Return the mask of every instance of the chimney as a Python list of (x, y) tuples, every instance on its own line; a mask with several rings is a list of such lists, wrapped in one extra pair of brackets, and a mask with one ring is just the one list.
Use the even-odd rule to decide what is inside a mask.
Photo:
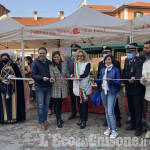
[(117, 9), (118, 7), (118, 2), (117, 4)]
[(60, 11), (60, 18), (61, 20), (64, 19), (64, 11)]
[(36, 11), (34, 11), (34, 20), (37, 20), (37, 16), (38, 12)]

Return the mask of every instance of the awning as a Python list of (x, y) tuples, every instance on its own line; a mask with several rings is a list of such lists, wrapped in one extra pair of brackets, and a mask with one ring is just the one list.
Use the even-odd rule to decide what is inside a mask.
[[(82, 46), (81, 48), (86, 51), (100, 51), (102, 49), (103, 45), (98, 45), (100, 46)], [(118, 50), (121, 49), (119, 50), (124, 49), (126, 49), (124, 47), (128, 44), (114, 44), (112, 45), (106, 45), (108, 46), (112, 48), (113, 49)], [(144, 43), (138, 43), (139, 49), (142, 49), (144, 45)]]

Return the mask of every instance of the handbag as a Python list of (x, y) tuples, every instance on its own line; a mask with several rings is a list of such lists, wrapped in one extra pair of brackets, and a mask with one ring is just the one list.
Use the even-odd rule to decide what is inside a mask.
[(91, 97), (92, 104), (95, 106), (95, 105), (100, 106), (101, 104), (101, 95), (99, 90), (97, 90)]

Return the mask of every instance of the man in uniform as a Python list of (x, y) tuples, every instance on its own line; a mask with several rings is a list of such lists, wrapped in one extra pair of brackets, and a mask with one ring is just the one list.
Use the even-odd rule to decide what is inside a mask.
[[(121, 127), (121, 122), (120, 121), (121, 119), (120, 114), (120, 110), (118, 100), (118, 98), (117, 98), (114, 110), (116, 118), (116, 123), (117, 127)], [(112, 55), (112, 49), (111, 48), (107, 46), (103, 46), (102, 48), (103, 58), (104, 58), (108, 55)], [(99, 62), (98, 69), (98, 73), (97, 78), (99, 78), (100, 72), (100, 71), (104, 66), (105, 68), (105, 64), (104, 61), (100, 61), (102, 62)], [(114, 66), (114, 67), (118, 68), (121, 72), (120, 67), (120, 62), (116, 60), (115, 59)], [(103, 125), (103, 126), (107, 126), (107, 121), (105, 121)], [(99, 89), (100, 89), (99, 85), (98, 88)]]
[[(73, 92), (73, 81), (71, 80), (69, 80), (69, 89), (71, 104), (71, 114), (68, 118), (68, 120), (74, 119), (76, 116), (76, 97)], [(71, 55), (72, 53), (71, 58), (70, 56), (67, 60), (67, 64), (70, 75), (73, 74), (74, 74), (74, 62), (76, 54), (76, 51), (81, 48), (80, 46), (76, 44), (72, 44), (71, 47)]]
[(137, 56), (138, 52), (138, 48), (136, 43), (132, 43), (126, 46), (125, 46), (127, 54), (127, 58), (125, 61), (124, 74), (124, 78), (130, 80), (125, 80), (125, 87), (127, 95), (129, 109), (131, 117), (131, 122), (130, 126), (125, 129), (128, 130), (132, 130), (136, 129), (135, 136), (140, 136), (142, 132), (142, 112), (143, 102), (145, 90), (144, 86), (140, 84), (140, 81), (134, 79), (140, 79), (142, 75), (142, 67), (143, 63), (141, 59)]

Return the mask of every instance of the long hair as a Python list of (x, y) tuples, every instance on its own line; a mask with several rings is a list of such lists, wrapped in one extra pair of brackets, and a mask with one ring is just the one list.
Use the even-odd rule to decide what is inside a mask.
[(83, 59), (84, 62), (88, 62), (89, 60), (89, 59), (87, 54), (84, 50), (80, 49), (78, 50), (77, 50), (75, 58), (75, 62), (79, 61), (78, 60), (78, 54), (81, 53), (82, 53), (84, 58)]
[(60, 57), (60, 62), (62, 62), (61, 56), (59, 51), (54, 51), (52, 54), (52, 65), (55, 66), (56, 64), (56, 63), (53, 58), (57, 53)]
[(31, 57), (29, 56), (27, 56), (26, 59), (28, 60), (29, 64), (28, 64), (30, 67), (33, 61)]

